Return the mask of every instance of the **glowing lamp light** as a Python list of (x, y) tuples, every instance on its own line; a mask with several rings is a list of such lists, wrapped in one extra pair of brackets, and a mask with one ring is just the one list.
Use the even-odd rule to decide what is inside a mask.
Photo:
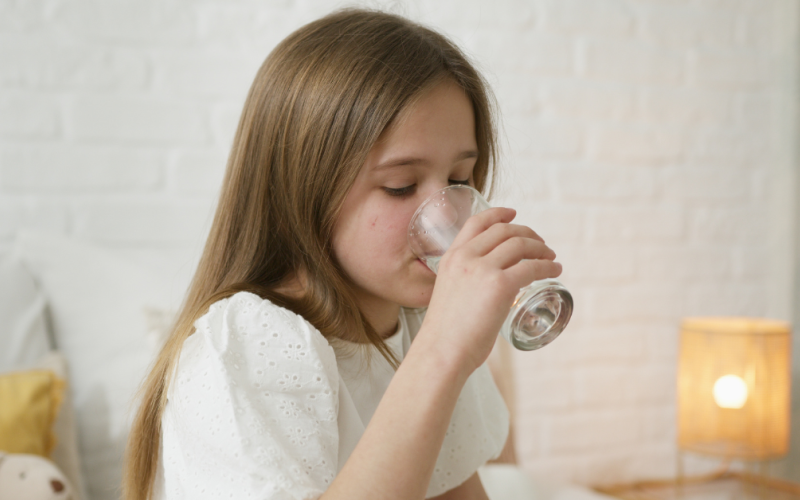
[(747, 401), (748, 391), (745, 381), (741, 378), (735, 375), (729, 374), (721, 377), (714, 383), (713, 390), (713, 396), (716, 403), (720, 408), (737, 409), (741, 409)]
[(678, 367), (678, 445), (680, 450), (733, 459), (754, 460), (768, 460), (782, 457), (788, 452), (790, 421), (790, 325), (785, 322), (751, 318), (689, 318), (682, 321)]

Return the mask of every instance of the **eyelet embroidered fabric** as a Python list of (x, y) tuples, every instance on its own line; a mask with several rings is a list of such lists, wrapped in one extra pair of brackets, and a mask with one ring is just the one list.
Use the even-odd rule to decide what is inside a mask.
[[(207, 498), (316, 499), (327, 489), (348, 458), (363, 433), (395, 371), (371, 345), (371, 364), (364, 363), (365, 351), (334, 349), (315, 327), (296, 314), (246, 291), (214, 303), (206, 314), (195, 322), (196, 332), (185, 340), (162, 420), (161, 450), (154, 497), (163, 500)], [(437, 496), (463, 483), (484, 463), (500, 454), (508, 434), (509, 414), (485, 364), (470, 376), (457, 402), (426, 496)], [(386, 342), (400, 360), (404, 357), (424, 317), (424, 312), (402, 310), (397, 332)]]

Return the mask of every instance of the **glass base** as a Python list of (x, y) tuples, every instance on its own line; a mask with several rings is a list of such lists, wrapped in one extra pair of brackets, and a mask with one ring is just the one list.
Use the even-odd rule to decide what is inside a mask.
[(570, 319), (573, 308), (573, 299), (568, 290), (558, 281), (554, 279), (536, 281), (521, 290), (501, 330), (500, 334), (517, 349), (528, 351), (541, 348), (553, 341), (566, 327)]

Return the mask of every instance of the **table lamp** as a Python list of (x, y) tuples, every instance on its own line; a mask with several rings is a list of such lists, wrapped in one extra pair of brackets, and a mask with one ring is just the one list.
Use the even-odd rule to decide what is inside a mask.
[[(767, 461), (787, 455), (789, 445), (790, 419), (790, 325), (785, 322), (753, 318), (709, 318), (687, 318), (681, 324), (680, 347), (678, 366), (678, 447), (677, 478), (638, 481), (634, 483), (611, 485), (596, 488), (599, 492), (631, 500), (678, 498), (726, 498), (800, 498), (800, 485), (767, 476), (764, 471)], [(683, 461), (685, 451), (720, 459), (724, 462), (717, 471), (700, 475), (684, 476)], [(757, 465), (762, 472), (731, 471), (732, 460), (746, 461), (748, 468)]]
[(790, 325), (785, 322), (753, 318), (688, 318), (682, 321), (678, 373), (678, 445), (680, 450), (719, 457), (729, 460), (764, 461), (782, 457), (788, 452), (790, 423)]

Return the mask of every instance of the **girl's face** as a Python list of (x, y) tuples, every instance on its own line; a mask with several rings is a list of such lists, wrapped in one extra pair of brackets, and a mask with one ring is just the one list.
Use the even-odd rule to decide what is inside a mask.
[(475, 135), (475, 122), (471, 102), (461, 88), (448, 79), (429, 91), (413, 104), (381, 136), (371, 150), (365, 163), (347, 195), (333, 233), (333, 250), (340, 264), (356, 286), (356, 292), (362, 311), (368, 316), (393, 316), (395, 321), (400, 307), (423, 307), (429, 304), (436, 275), (412, 254), (407, 239), (407, 228), (415, 209), (433, 192), (452, 184), (473, 184), (472, 175), (478, 153)]

